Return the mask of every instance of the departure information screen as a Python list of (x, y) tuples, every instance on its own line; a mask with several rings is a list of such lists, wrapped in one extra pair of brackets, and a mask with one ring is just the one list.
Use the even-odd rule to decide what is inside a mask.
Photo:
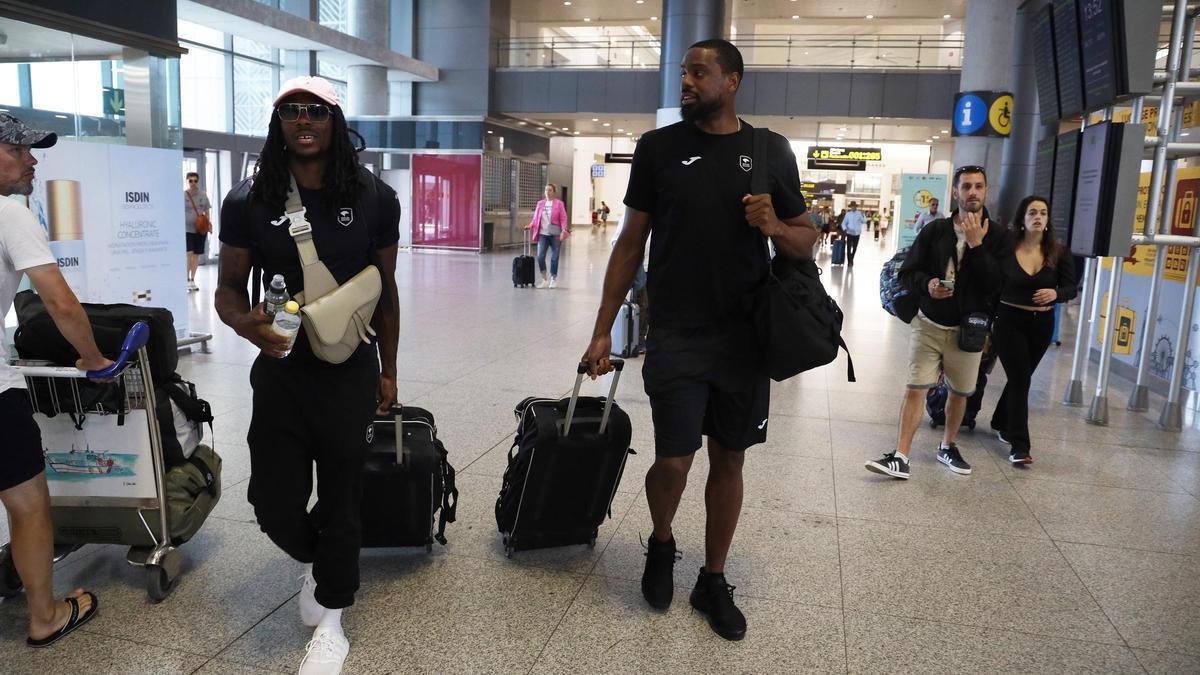
[(1118, 95), (1116, 44), (1114, 37), (1115, 20), (1113, 0), (1078, 0), (1078, 10), (1081, 64), (1083, 75), (1084, 103), (1088, 109), (1096, 109), (1111, 103)]
[(1058, 97), (1058, 75), (1054, 64), (1056, 60), (1053, 27), (1053, 8), (1046, 5), (1034, 20), (1032, 34), (1033, 51), (1036, 67), (1036, 81), (1041, 119), (1044, 124), (1061, 119)]
[(1053, 0), (1053, 26), (1060, 111), (1062, 117), (1070, 117), (1082, 113), (1084, 109), (1084, 98), (1080, 52), (1079, 30), (1075, 0)]

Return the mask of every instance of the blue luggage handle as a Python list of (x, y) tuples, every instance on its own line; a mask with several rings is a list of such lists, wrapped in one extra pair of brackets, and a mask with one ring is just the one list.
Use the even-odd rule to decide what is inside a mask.
[(143, 321), (138, 321), (131, 327), (122, 344), (120, 352), (112, 365), (101, 370), (87, 371), (86, 375), (90, 379), (111, 379), (117, 377), (131, 364), (130, 360), (136, 357), (137, 352), (147, 344), (150, 336), (150, 329), (147, 323)]

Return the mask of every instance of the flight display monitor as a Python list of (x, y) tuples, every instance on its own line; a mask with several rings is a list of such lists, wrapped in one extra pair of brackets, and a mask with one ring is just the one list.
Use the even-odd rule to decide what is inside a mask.
[(1078, 0), (1078, 20), (1080, 40), (1080, 56), (1082, 71), (1085, 108), (1091, 110), (1103, 107), (1114, 101), (1122, 88), (1118, 80), (1118, 65), (1117, 46), (1114, 33), (1118, 22), (1114, 14), (1114, 0)]
[(1053, 26), (1053, 8), (1047, 4), (1035, 17), (1032, 27), (1032, 38), (1040, 116), (1043, 124), (1049, 123), (1061, 119), (1059, 101), (1058, 83)]
[(1052, 5), (1055, 64), (1061, 117), (1065, 118), (1081, 114), (1084, 110), (1084, 97), (1077, 14), (1076, 13), (1076, 0), (1054, 0)]
[(1056, 137), (1052, 137), (1038, 142), (1035, 159), (1034, 182), (1033, 192), (1053, 201), (1053, 185), (1055, 166)]
[(1104, 122), (1084, 128), (1079, 140), (1078, 167), (1070, 236), (1070, 249), (1074, 255), (1126, 257), (1131, 247), (1141, 160), (1144, 150), (1145, 125)]
[(1056, 236), (1060, 242), (1069, 242), (1073, 215), (1078, 154), (1079, 131), (1071, 131), (1060, 135), (1055, 139), (1054, 164), (1051, 193), (1050, 197), (1052, 201), (1051, 223)]

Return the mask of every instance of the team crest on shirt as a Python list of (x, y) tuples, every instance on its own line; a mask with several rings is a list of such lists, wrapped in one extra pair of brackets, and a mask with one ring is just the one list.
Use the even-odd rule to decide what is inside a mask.
[(337, 220), (343, 227), (348, 226), (354, 221), (354, 216), (352, 208), (345, 207), (338, 209)]
[(374, 428), (373, 424), (368, 424), (366, 429), (366, 433), (365, 438), (367, 444), (372, 444), (374, 439)]
[(742, 170), (746, 172), (750, 172), (752, 170), (753, 164), (752, 158), (748, 156), (744, 155), (739, 155), (739, 165)]

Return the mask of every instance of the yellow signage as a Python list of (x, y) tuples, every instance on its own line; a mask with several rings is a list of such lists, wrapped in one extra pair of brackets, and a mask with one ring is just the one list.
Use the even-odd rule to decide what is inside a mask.
[[(1125, 304), (1120, 304), (1117, 309), (1117, 320), (1112, 332), (1114, 340), (1113, 349), (1113, 354), (1126, 355), (1132, 354), (1134, 343), (1136, 323), (1136, 312)], [(1098, 322), (1097, 337), (1097, 345), (1102, 347), (1104, 338), (1106, 334), (1106, 315), (1109, 295), (1107, 291), (1103, 295)]]
[(882, 152), (880, 148), (854, 148), (831, 146), (811, 146), (808, 158), (813, 159), (829, 159), (863, 161), (882, 161)]
[[(1175, 202), (1169, 213), (1170, 235), (1192, 236), (1196, 231), (1197, 213), (1200, 209), (1200, 167), (1177, 170)], [(1165, 280), (1183, 283), (1186, 278), (1191, 249), (1183, 246), (1163, 247)], [(1157, 247), (1140, 245), (1134, 248), (1132, 260), (1127, 259), (1124, 265), (1124, 273), (1147, 277), (1153, 276), (1156, 264)], [(1134, 226), (1134, 233), (1144, 234), (1149, 191), (1150, 173), (1144, 173), (1140, 175)], [(1106, 260), (1105, 269), (1109, 267)]]
[(989, 121), (992, 128), (996, 133), (1002, 136), (1007, 136), (1011, 133), (1013, 102), (1013, 95), (1006, 94), (996, 98), (992, 103), (989, 110)]

